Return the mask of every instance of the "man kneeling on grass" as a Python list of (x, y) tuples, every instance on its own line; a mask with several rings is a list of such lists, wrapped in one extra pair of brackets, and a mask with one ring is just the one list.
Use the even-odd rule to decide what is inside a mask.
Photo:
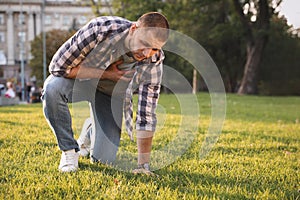
[[(78, 170), (78, 156), (90, 153), (92, 162), (112, 163), (115, 159), (120, 141), (123, 107), (124, 111), (126, 130), (133, 140), (131, 123), (132, 117), (132, 92), (138, 89), (138, 107), (136, 125), (137, 132), (138, 166), (134, 173), (151, 173), (149, 167), (152, 140), (156, 125), (156, 119), (155, 110), (157, 105), (161, 84), (164, 55), (162, 49), (169, 36), (169, 27), (167, 19), (159, 13), (151, 12), (143, 15), (135, 23), (123, 18), (110, 16), (99, 17), (92, 20), (78, 31), (67, 41), (63, 44), (53, 57), (49, 67), (50, 75), (45, 81), (42, 95), (44, 115), (51, 128), (55, 134), (62, 153), (59, 170), (63, 172), (69, 172)], [(90, 102), (92, 117), (91, 123), (94, 127), (94, 133), (92, 138), (89, 131), (84, 131), (77, 142), (74, 138), (68, 103), (86, 101)]]

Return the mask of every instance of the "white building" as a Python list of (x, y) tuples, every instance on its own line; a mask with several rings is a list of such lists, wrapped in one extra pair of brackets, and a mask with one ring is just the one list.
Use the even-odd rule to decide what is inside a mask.
[[(0, 0), (0, 83), (10, 79), (16, 80), (20, 79), (21, 67), (21, 49), (24, 49), (23, 53), (25, 73), (25, 80), (30, 81), (30, 68), (27, 66), (31, 57), (30, 52), (30, 42), (43, 31), (43, 27), (46, 32), (52, 29), (58, 29), (67, 30), (74, 26), (74, 19), (76, 23), (76, 26), (80, 27), (94, 17), (91, 6), (88, 1), (78, 0)], [(104, 4), (102, 12), (107, 12), (109, 8), (104, 6), (109, 4)], [(42, 12), (44, 9), (44, 23), (42, 23)]]

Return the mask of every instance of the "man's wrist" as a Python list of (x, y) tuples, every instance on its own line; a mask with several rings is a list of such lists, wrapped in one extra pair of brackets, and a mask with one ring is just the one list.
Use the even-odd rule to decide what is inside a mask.
[(137, 130), (137, 132), (136, 137), (140, 139), (145, 138), (149, 138), (154, 136), (154, 131), (139, 130)]

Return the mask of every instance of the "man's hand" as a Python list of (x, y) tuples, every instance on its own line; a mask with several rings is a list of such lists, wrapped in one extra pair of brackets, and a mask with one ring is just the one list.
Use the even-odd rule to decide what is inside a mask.
[(134, 70), (132, 70), (122, 71), (117, 67), (123, 63), (123, 60), (119, 60), (111, 64), (103, 73), (101, 79), (106, 79), (111, 80), (115, 82), (119, 81), (120, 80), (128, 82), (132, 79), (127, 77), (125, 76), (127, 75), (131, 76), (134, 72)]

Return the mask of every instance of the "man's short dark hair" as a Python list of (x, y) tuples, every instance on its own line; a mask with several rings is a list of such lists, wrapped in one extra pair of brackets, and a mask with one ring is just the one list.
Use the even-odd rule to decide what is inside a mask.
[(146, 13), (139, 18), (138, 20), (141, 26), (144, 27), (157, 27), (162, 28), (169, 29), (169, 25), (168, 21), (166, 17), (160, 13), (156, 12), (148, 12), (150, 13)]
[(148, 28), (159, 28), (159, 30), (157, 33), (158, 38), (163, 41), (165, 41), (168, 39), (169, 33), (169, 24), (167, 19), (165, 16), (158, 12), (148, 12), (141, 16), (138, 20), (138, 25), (139, 27)]

